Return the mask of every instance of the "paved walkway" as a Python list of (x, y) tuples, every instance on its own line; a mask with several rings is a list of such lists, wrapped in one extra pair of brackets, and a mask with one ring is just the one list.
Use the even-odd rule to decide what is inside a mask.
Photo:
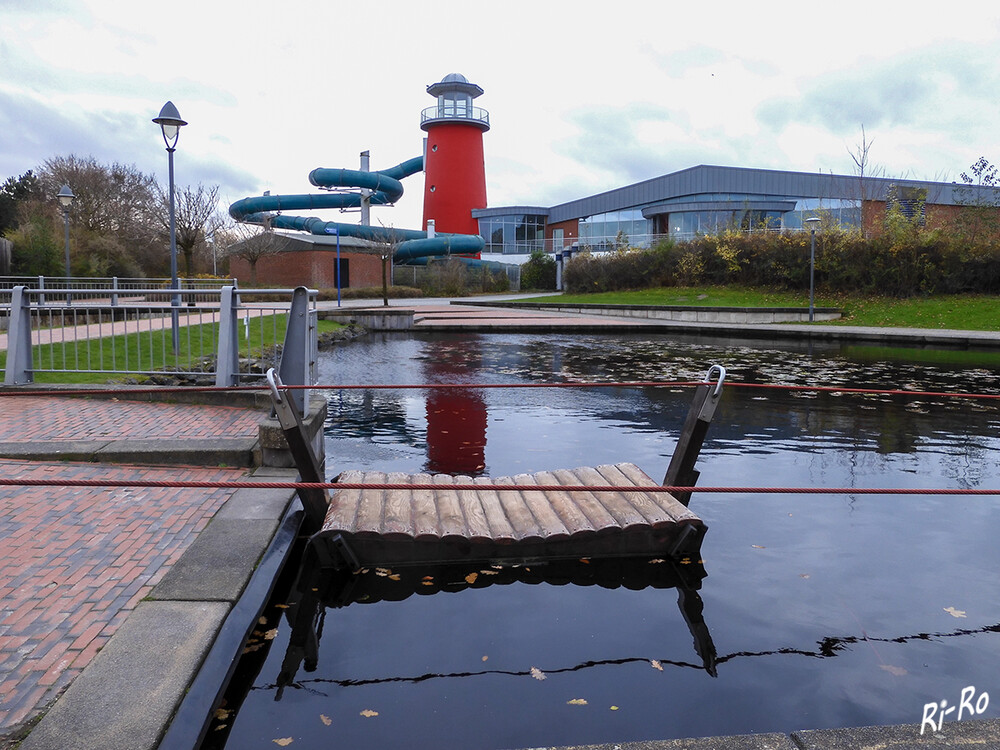
[[(64, 488), (0, 486), (0, 736), (36, 714), (83, 670), (135, 607), (170, 568), (234, 491), (228, 490), (137, 488)], [(49, 397), (0, 397), (0, 433), (7, 444), (58, 443), (90, 438), (110, 438), (118, 442), (170, 440), (214, 441), (239, 435), (255, 439), (262, 412), (241, 408)], [(177, 468), (0, 459), (0, 474), (6, 478), (169, 480), (179, 478), (232, 481), (244, 475), (245, 469), (194, 467)]]

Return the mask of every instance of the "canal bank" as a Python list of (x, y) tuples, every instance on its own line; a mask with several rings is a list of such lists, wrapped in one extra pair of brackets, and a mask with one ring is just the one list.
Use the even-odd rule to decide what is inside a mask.
[[(293, 489), (144, 487), (143, 483), (293, 481), (299, 476), (284, 453), (281, 430), (262, 408), (270, 400), (261, 393), (128, 393), (124, 390), (72, 388), (103, 391), (88, 398), (59, 396), (60, 389), (33, 389), (35, 395), (3, 394), (1, 457), (6, 478), (66, 481), (66, 486), (13, 486), (2, 489), (4, 593), (0, 638), (3, 661), (0, 747), (10, 748), (30, 731), (19, 747), (158, 747), (171, 722), (186, 730), (181, 746), (194, 746), (206, 709), (181, 700), (194, 694), (208, 707), (219, 695), (296, 537), (301, 516)], [(319, 444), (325, 404), (314, 398), (307, 423)], [(136, 481), (137, 487), (100, 487), (106, 480)]]

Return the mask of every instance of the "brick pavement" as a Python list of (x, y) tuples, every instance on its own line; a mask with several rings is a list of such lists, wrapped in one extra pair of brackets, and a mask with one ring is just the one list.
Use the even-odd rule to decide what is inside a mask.
[(206, 439), (255, 436), (262, 413), (244, 408), (221, 406), (198, 406), (149, 402), (138, 402), (41, 396), (8, 397), (0, 396), (0, 441), (13, 442), (86, 440), (99, 438), (120, 439), (136, 438), (153, 439), (202, 438)]
[[(35, 714), (80, 673), (135, 607), (187, 548), (233, 491), (204, 489), (0, 487), (0, 736)], [(107, 437), (119, 440), (240, 437), (256, 434), (262, 412), (239, 408), (51, 397), (0, 397), (0, 440), (51, 442)], [(8, 478), (125, 479), (170, 480), (180, 478), (232, 481), (244, 475), (243, 470), (226, 468), (164, 467), (27, 461), (0, 459), (0, 474)]]

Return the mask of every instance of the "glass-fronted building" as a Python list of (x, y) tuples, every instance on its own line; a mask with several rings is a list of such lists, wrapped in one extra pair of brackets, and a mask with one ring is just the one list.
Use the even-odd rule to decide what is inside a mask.
[(953, 184), (852, 176), (702, 165), (551, 207), (515, 206), (472, 210), (487, 246), (483, 256), (502, 254), (523, 261), (537, 248), (550, 252), (570, 246), (598, 251), (647, 246), (666, 236), (681, 240), (729, 229), (745, 231), (802, 230), (805, 219), (816, 216), (844, 227), (862, 225), (867, 205), (884, 203), (890, 195), (923, 195), (927, 204), (957, 205)]

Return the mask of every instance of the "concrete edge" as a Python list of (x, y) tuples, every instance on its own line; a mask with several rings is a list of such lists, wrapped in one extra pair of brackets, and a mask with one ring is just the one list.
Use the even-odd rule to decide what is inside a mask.
[(100, 463), (129, 463), (145, 465), (221, 466), (248, 468), (257, 465), (260, 447), (258, 438), (231, 438), (227, 439), (169, 439), (52, 441), (0, 442), (0, 458), (42, 461), (70, 461)]
[(539, 748), (532, 750), (857, 750), (862, 747), (871, 750), (953, 750), (957, 748), (1000, 748), (1000, 719), (975, 719), (945, 722), (938, 731), (928, 730), (920, 734), (921, 724), (912, 724), (796, 731), (788, 734), (774, 733), (662, 740), (638, 741)]
[[(232, 673), (227, 669), (222, 684), (210, 689), (202, 687), (207, 679), (218, 679), (218, 665), (223, 662), (235, 668), (235, 657), (264, 607), (302, 522), (293, 490), (285, 490), (284, 504), (271, 497), (255, 498), (255, 489), (236, 490), (223, 507), (231, 506), (218, 522), (222, 508), (185, 551), (149, 597), (138, 604), (104, 648), (60, 696), (22, 742), (22, 750), (63, 750), (71, 737), (75, 747), (156, 749), (202, 673), (199, 696), (212, 689), (220, 696)], [(172, 570), (180, 568), (195, 576), (205, 573), (206, 555), (214, 550), (238, 550), (240, 571), (223, 571), (227, 577), (243, 581), (238, 589), (229, 581), (229, 600), (217, 596), (196, 600), (197, 586), (181, 587), (174, 599), (169, 588), (161, 588)], [(297, 478), (296, 471), (266, 467), (252, 478)], [(200, 719), (206, 726), (211, 713), (209, 704), (202, 702)], [(214, 654), (213, 669), (205, 669), (206, 660)], [(245, 535), (244, 543), (232, 543), (233, 536)], [(193, 748), (197, 742), (176, 747)], [(267, 520), (266, 508), (275, 516)], [(189, 716), (195, 709), (187, 708), (184, 715)]]

